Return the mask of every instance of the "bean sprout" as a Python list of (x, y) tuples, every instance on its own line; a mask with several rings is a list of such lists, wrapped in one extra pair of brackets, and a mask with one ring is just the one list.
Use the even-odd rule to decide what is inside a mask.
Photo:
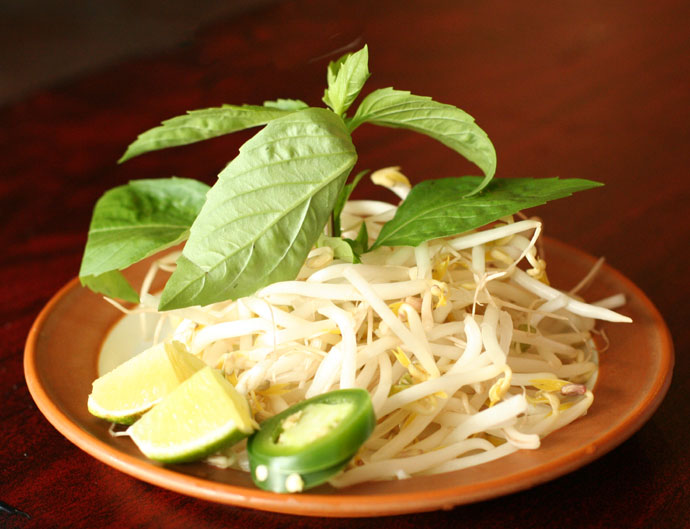
[[(159, 338), (181, 340), (192, 353), (220, 368), (249, 401), (257, 420), (262, 420), (303, 399), (339, 388), (360, 387), (369, 390), (378, 420), (376, 430), (347, 468), (330, 482), (340, 488), (369, 480), (393, 479), (458, 470), (503, 457), (518, 450), (537, 449), (545, 436), (584, 415), (594, 400), (590, 386), (598, 366), (591, 335), (595, 319), (627, 323), (630, 319), (613, 311), (626, 301), (620, 294), (589, 304), (573, 296), (592, 278), (590, 273), (568, 294), (548, 285), (544, 260), (539, 256), (537, 242), (542, 226), (540, 220), (506, 218), (489, 227), (408, 248), (381, 248), (363, 255), (360, 265), (335, 260), (332, 251), (317, 248), (310, 254), (296, 280), (271, 284), (249, 297), (205, 307), (182, 308), (160, 316), (176, 323), (173, 335)], [(395, 213), (395, 206), (377, 201), (350, 201), (341, 215), (343, 228), (355, 234), (364, 221), (372, 238)], [(172, 268), (175, 255), (154, 263), (142, 286), (141, 305), (126, 312), (154, 312), (158, 297), (149, 292), (155, 275)], [(382, 183), (404, 197), (409, 186), (393, 171), (379, 174)], [(224, 456), (223, 463), (246, 471), (246, 454), (241, 444)]]

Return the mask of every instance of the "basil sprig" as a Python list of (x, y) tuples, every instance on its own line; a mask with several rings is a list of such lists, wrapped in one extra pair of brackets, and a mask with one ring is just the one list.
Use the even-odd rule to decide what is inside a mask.
[[(182, 254), (161, 295), (160, 310), (207, 304), (248, 295), (273, 282), (295, 278), (312, 246), (330, 246), (337, 258), (357, 263), (361, 254), (384, 245), (413, 245), (480, 227), (503, 216), (601, 184), (581, 179), (493, 179), (496, 169), (496, 153), (488, 137), (469, 114), (455, 107), (390, 87), (369, 92), (351, 116), (347, 115), (369, 77), (367, 46), (330, 63), (323, 100), (327, 108), (310, 107), (298, 99), (280, 99), (259, 105), (233, 105), (190, 111), (141, 134), (127, 149), (120, 161), (155, 150), (192, 143), (252, 127), (264, 127), (241, 147), (239, 154), (224, 168), (212, 188), (193, 180), (176, 178), (135, 181), (106, 192), (95, 207), (80, 272), (81, 283), (95, 291), (131, 302), (139, 298), (120, 271), (142, 259), (186, 240)], [(343, 206), (366, 170), (346, 183), (357, 157), (351, 134), (364, 124), (406, 129), (424, 134), (446, 145), (476, 165), (484, 175), (426, 181), (415, 186), (369, 249), (366, 225), (362, 225), (355, 239), (341, 238), (340, 217)]]
[(358, 96), (370, 74), (368, 67), (368, 49), (366, 46), (357, 53), (345, 55), (339, 59), (329, 64), (327, 74), (328, 87), (325, 91), (323, 101), (338, 115), (342, 117)]
[(270, 283), (294, 278), (323, 229), (345, 181), (357, 158), (354, 146), (342, 119), (327, 109), (309, 108), (272, 121), (261, 131), (241, 147), (239, 155), (220, 173), (218, 181), (208, 193), (206, 202), (192, 226), (190, 235), (176, 269), (164, 289), (160, 305), (163, 310), (245, 296)]
[(370, 123), (382, 126), (406, 129), (424, 134), (443, 143), (477, 165), (484, 173), (484, 178), (472, 189), (468, 190), (468, 194), (475, 194), (485, 187), (494, 176), (496, 169), (496, 152), (486, 133), (478, 127), (471, 116), (465, 112), (453, 106), (436, 102), (428, 97), (417, 96), (405, 91), (396, 90), (392, 88), (385, 88), (373, 92), (365, 97), (349, 124), (349, 129), (353, 130), (363, 123)]
[(266, 124), (272, 120), (283, 116), (301, 108), (306, 108), (306, 104), (298, 101), (284, 100), (279, 100), (274, 102), (270, 101), (261, 106), (245, 105), (241, 106), (225, 105), (221, 107), (190, 111), (184, 115), (175, 117), (165, 121), (159, 126), (142, 133), (127, 149), (119, 161), (123, 162), (131, 158), (150, 151), (188, 144), (201, 141), (234, 132)]
[(405, 201), (399, 206), (393, 219), (385, 224), (370, 250), (382, 246), (416, 246), (428, 240), (458, 234), (490, 223), (524, 209), (544, 204), (548, 201), (569, 196), (573, 193), (602, 185), (596, 182), (582, 179), (567, 179), (551, 178), (543, 179), (517, 178), (493, 180), (482, 193), (467, 196), (481, 181), (480, 177), (466, 176), (458, 178), (447, 178), (423, 181), (413, 187)]
[(111, 189), (100, 198), (95, 207), (79, 274), (82, 284), (97, 292), (128, 301), (137, 302), (139, 297), (119, 271), (151, 255), (184, 241), (189, 234), (189, 230), (203, 205), (209, 186), (197, 180), (173, 177), (164, 179), (142, 179)]

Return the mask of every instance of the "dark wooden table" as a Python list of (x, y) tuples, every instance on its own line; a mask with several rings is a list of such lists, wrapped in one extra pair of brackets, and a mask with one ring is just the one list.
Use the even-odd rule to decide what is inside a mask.
[[(0, 513), (0, 528), (60, 528), (363, 527), (571, 527), (687, 527), (690, 509), (690, 467), (687, 454), (689, 370), (688, 294), (690, 167), (690, 3), (678, 0), (611, 2), (585, 0), (561, 2), (457, 1), (424, 2), (303, 0), (272, 4), (215, 25), (173, 51), (126, 62), (31, 96), (0, 110), (0, 313), (0, 500), (29, 514), (31, 518)], [(51, 296), (77, 273), (93, 204), (104, 190), (135, 178), (177, 175), (211, 182), (250, 132), (142, 157), (120, 166), (114, 162), (137, 133), (185, 110), (228, 103), (258, 103), (279, 97), (295, 97), (320, 105), (328, 60), (368, 42), (373, 75), (366, 90), (391, 85), (459, 106), (474, 115), (497, 147), (499, 177), (586, 177), (604, 182), (606, 187), (540, 208), (547, 234), (601, 256), (640, 286), (661, 310), (673, 334), (677, 357), (674, 379), (665, 401), (647, 424), (621, 446), (582, 469), (531, 490), (454, 510), (380, 519), (324, 520), (271, 514), (196, 500), (137, 481), (91, 458), (62, 437), (40, 414), (29, 395), (22, 371), (23, 345), (33, 319)], [(356, 134), (362, 168), (401, 165), (412, 179), (460, 175), (469, 168), (448, 150), (416, 135), (364, 126)]]

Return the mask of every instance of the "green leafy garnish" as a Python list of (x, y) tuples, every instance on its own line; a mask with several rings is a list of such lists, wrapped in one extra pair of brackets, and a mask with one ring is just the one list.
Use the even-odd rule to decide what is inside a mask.
[[(96, 204), (80, 271), (81, 283), (95, 291), (135, 303), (139, 297), (119, 271), (149, 256), (186, 240), (182, 254), (162, 293), (159, 309), (166, 310), (248, 296), (272, 282), (294, 279), (313, 246), (331, 246), (337, 259), (358, 263), (361, 255), (380, 246), (413, 245), (477, 228), (518, 211), (601, 184), (581, 179), (493, 179), (496, 169), (496, 152), (488, 137), (469, 114), (453, 106), (393, 88), (379, 89), (367, 94), (351, 116), (347, 116), (369, 77), (367, 46), (330, 63), (323, 100), (327, 108), (311, 107), (298, 99), (278, 99), (259, 105), (229, 105), (187, 112), (141, 134), (127, 149), (120, 162), (154, 150), (192, 143), (252, 127), (264, 127), (240, 148), (239, 154), (222, 170), (213, 188), (193, 180), (177, 178), (135, 181), (107, 192)], [(384, 226), (371, 248), (365, 222), (354, 239), (341, 237), (340, 215), (355, 186), (368, 171), (360, 171), (348, 184), (347, 179), (358, 158), (351, 134), (365, 124), (413, 130), (441, 142), (476, 165), (484, 175), (424, 181), (412, 188), (393, 219)]]
[(477, 187), (480, 177), (467, 176), (458, 178), (448, 178), (423, 181), (413, 187), (405, 201), (400, 205), (393, 219), (385, 224), (371, 249), (381, 246), (416, 246), (428, 240), (441, 237), (450, 236), (480, 227), (527, 208), (544, 204), (548, 201), (568, 196), (573, 193), (602, 185), (596, 182), (580, 179), (533, 179), (525, 178), (495, 179), (479, 194), (466, 196)]
[(370, 171), (365, 170), (359, 172), (352, 180), (343, 187), (336, 201), (332, 214), (333, 223), (332, 230), (333, 237), (339, 237), (341, 233), (340, 217), (344, 207), (354, 189), (363, 177)]
[(191, 233), (175, 271), (165, 287), (160, 304), (162, 310), (215, 302), (249, 295), (261, 287), (274, 282), (294, 278), (320, 234), (335, 204), (336, 198), (357, 158), (355, 150), (342, 118), (325, 109), (309, 108), (272, 121), (259, 133), (243, 145), (238, 156), (220, 173), (218, 181), (208, 193), (206, 202), (191, 229)]
[(128, 148), (119, 161), (122, 162), (147, 152), (201, 141), (234, 132), (257, 126), (264, 125), (272, 120), (304, 107), (299, 101), (285, 100), (280, 100), (273, 102), (268, 102), (262, 106), (242, 105), (244, 106), (225, 105), (221, 107), (190, 111), (186, 114), (165, 121), (159, 126), (142, 133)]
[(340, 260), (351, 263), (356, 263), (360, 262), (359, 254), (354, 249), (352, 245), (352, 241), (338, 237), (332, 237), (321, 235), (317, 241), (315, 246), (318, 248), (321, 247), (330, 247), (333, 251), (333, 257)]
[(308, 105), (304, 102), (300, 100), (290, 99), (283, 99), (281, 98), (274, 101), (265, 101), (263, 105), (268, 108), (272, 108), (281, 110), (290, 111), (302, 110), (303, 109), (308, 108)]
[(485, 177), (475, 188), (468, 190), (468, 194), (479, 192), (494, 176), (496, 169), (496, 154), (493, 146), (485, 132), (477, 126), (473, 118), (465, 112), (455, 107), (437, 102), (428, 97), (417, 96), (405, 91), (396, 90), (392, 88), (385, 88), (371, 93), (363, 100), (349, 124), (349, 129), (353, 130), (363, 123), (371, 123), (383, 126), (406, 129), (424, 134), (443, 143), (477, 165), (484, 173)]
[(327, 75), (328, 87), (325, 91), (323, 101), (337, 114), (341, 116), (345, 113), (358, 96), (364, 84), (370, 75), (368, 68), (368, 49), (366, 45), (363, 49), (353, 54), (348, 54), (329, 64)]
[(360, 255), (366, 252), (370, 249), (368, 244), (369, 240), (366, 222), (362, 222), (359, 229), (357, 237), (353, 240), (349, 239), (345, 239), (352, 248), (356, 255)]
[(112, 270), (96, 276), (92, 275), (80, 276), (80, 280), (82, 285), (87, 287), (91, 290), (105, 295), (105, 296), (135, 303), (139, 303), (139, 295), (130, 284), (121, 272), (116, 270)]
[(187, 238), (191, 226), (203, 206), (209, 186), (196, 180), (172, 177), (164, 179), (147, 179), (134, 181), (107, 191), (99, 200), (95, 206), (79, 274), (82, 284), (97, 292), (129, 301), (138, 301), (138, 296), (123, 277), (118, 272), (147, 257), (181, 242)]

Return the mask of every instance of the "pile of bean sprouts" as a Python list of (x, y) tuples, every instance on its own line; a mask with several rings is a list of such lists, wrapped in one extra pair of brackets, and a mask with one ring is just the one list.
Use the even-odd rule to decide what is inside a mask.
[[(271, 284), (251, 296), (204, 307), (194, 307), (161, 313), (155, 341), (175, 339), (185, 344), (192, 353), (220, 370), (248, 400), (258, 422), (304, 399), (338, 388), (363, 388), (369, 390), (378, 422), (372, 435), (346, 469), (330, 481), (333, 486), (342, 487), (373, 480), (392, 479), (459, 470), (503, 457), (520, 449), (537, 449), (543, 437), (584, 415), (594, 400), (591, 388), (596, 377), (598, 356), (592, 339), (596, 319), (617, 322), (631, 321), (613, 310), (626, 301), (619, 295), (592, 303), (581, 302), (576, 293), (599, 267), (567, 294), (549, 286), (545, 263), (537, 249), (542, 226), (538, 219), (509, 217), (475, 231), (410, 247), (382, 247), (361, 256), (361, 263), (353, 264), (335, 260), (331, 247), (313, 248), (296, 280)], [(342, 214), (343, 236), (354, 238), (364, 221), (372, 242), (395, 213), (397, 206), (377, 201), (349, 201)], [(173, 270), (177, 254), (170, 254), (153, 264), (142, 286), (141, 305), (127, 312), (154, 312), (159, 298), (148, 291), (157, 272)], [(245, 446), (242, 442), (223, 454), (209, 459), (210, 463), (248, 470)], [(393, 183), (388, 186), (403, 197), (407, 187)], [(163, 327), (172, 325), (174, 332), (164, 337)]]

